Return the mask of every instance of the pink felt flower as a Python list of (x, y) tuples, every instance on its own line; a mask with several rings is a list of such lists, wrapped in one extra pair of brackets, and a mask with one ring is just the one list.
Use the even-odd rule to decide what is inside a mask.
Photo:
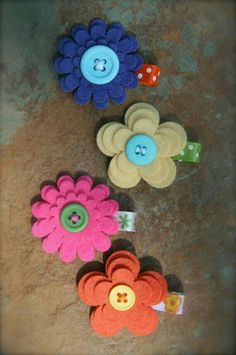
[(89, 261), (93, 259), (95, 255), (95, 249), (101, 252), (108, 250), (111, 246), (111, 242), (109, 236), (117, 233), (119, 229), (119, 224), (114, 216), (118, 210), (118, 203), (114, 200), (108, 199), (110, 192), (109, 186), (103, 184), (99, 184), (93, 187), (93, 182), (91, 178), (87, 176), (81, 176), (75, 181), (69, 176), (61, 176), (57, 182), (57, 187), (46, 185), (41, 189), (40, 194), (43, 201), (34, 203), (32, 207), (32, 215), (38, 219), (32, 226), (32, 231), (33, 235), (42, 239), (42, 248), (48, 253), (54, 253), (58, 250), (60, 259), (65, 262), (72, 262), (77, 256), (84, 261)]

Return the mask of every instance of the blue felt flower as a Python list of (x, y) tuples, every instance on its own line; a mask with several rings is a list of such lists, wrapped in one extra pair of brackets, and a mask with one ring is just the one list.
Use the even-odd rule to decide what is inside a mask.
[(65, 92), (73, 92), (75, 101), (81, 105), (87, 104), (91, 99), (95, 107), (99, 109), (107, 108), (110, 97), (116, 104), (121, 104), (125, 101), (127, 96), (125, 88), (135, 88), (139, 82), (134, 72), (142, 66), (143, 60), (141, 56), (135, 53), (138, 47), (137, 39), (134, 36), (125, 34), (123, 26), (118, 23), (113, 24), (109, 26), (101, 19), (94, 19), (90, 24), (88, 28), (83, 25), (77, 25), (72, 28), (71, 37), (66, 37), (59, 41), (59, 51), (62, 55), (56, 59), (54, 63), (54, 67), (56, 72), (61, 75), (60, 80), (60, 87)]

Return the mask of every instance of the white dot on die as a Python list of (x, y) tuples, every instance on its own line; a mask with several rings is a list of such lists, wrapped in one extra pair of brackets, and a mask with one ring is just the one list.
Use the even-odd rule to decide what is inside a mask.
[(193, 150), (193, 145), (191, 143), (188, 147), (189, 150)]
[(150, 67), (149, 67), (146, 69), (147, 73), (151, 73), (151, 71), (152, 71)]
[(197, 151), (196, 156), (197, 159), (199, 157), (199, 153)]
[(180, 155), (183, 156), (185, 153), (185, 151), (181, 151)]
[(140, 80), (143, 76), (143, 74), (141, 73), (140, 74), (139, 72), (138, 77)]
[(153, 81), (156, 81), (157, 79), (157, 77), (155, 76), (153, 76)]

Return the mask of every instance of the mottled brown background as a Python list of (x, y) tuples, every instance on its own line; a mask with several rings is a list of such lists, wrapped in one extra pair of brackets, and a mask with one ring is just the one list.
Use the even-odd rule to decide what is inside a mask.
[[(139, 0), (33, 1), (1, 1), (1, 59), (2, 63), (1, 126), (1, 222), (1, 341), (3, 354), (57, 354), (64, 355), (111, 354), (138, 355), (175, 354), (234, 354), (234, 314), (235, 306), (234, 283), (234, 240), (235, 236), (234, 169), (235, 147), (233, 129), (235, 114), (235, 58), (234, 53), (235, 39), (235, 6), (233, 1), (189, 1)], [(47, 255), (41, 250), (40, 242), (31, 236), (30, 199), (38, 193), (40, 184), (46, 180), (54, 180), (59, 172), (64, 170), (75, 173), (81, 170), (103, 179), (112, 186), (124, 208), (129, 208), (131, 198), (138, 213), (137, 234), (120, 233), (118, 238), (125, 238), (134, 243), (138, 257), (150, 255), (158, 259), (165, 275), (174, 273), (182, 282), (186, 296), (186, 315), (173, 317), (162, 313), (159, 331), (148, 337), (136, 338), (124, 330), (114, 337), (109, 339), (98, 337), (89, 327), (89, 309), (78, 300), (75, 289), (76, 273), (83, 264), (78, 260), (68, 265), (63, 264), (56, 255)], [(52, 60), (56, 53), (57, 37), (68, 32), (73, 24), (80, 22), (88, 23), (93, 17), (101, 17), (108, 21), (121, 21), (127, 30), (136, 33), (140, 43), (140, 50), (146, 61), (158, 63), (163, 69), (159, 88), (140, 87), (130, 92), (126, 103), (122, 107), (111, 104), (106, 111), (98, 111), (91, 105), (80, 107), (74, 103), (71, 95), (62, 93), (58, 88), (58, 82), (52, 68)], [(163, 119), (179, 118), (189, 133), (189, 138), (198, 139), (202, 144), (202, 162), (198, 165), (179, 163), (177, 180), (169, 189), (155, 190), (143, 182), (135, 188), (125, 191), (111, 185), (106, 174), (107, 160), (96, 147), (95, 132), (101, 121), (115, 120), (122, 121), (125, 110), (132, 103), (141, 100), (150, 102), (160, 110)], [(102, 256), (97, 253), (97, 259), (102, 261)]]

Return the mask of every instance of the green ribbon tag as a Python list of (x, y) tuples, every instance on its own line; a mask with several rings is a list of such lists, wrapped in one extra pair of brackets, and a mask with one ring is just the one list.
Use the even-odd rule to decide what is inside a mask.
[(181, 161), (195, 163), (201, 162), (200, 161), (201, 143), (191, 142), (187, 142), (186, 146), (185, 147), (180, 153), (179, 155), (172, 157), (173, 160), (177, 161)]

